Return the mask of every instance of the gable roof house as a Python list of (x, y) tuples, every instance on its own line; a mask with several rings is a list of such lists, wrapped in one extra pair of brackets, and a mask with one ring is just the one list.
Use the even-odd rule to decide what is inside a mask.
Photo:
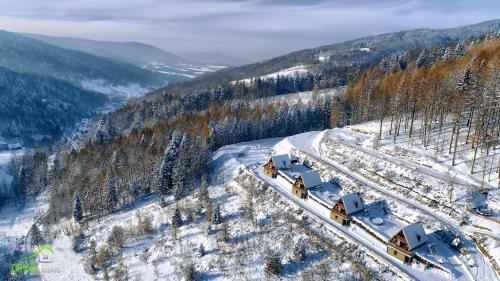
[(323, 184), (322, 180), (318, 172), (313, 170), (312, 170), (300, 174), (296, 179), (294, 185), (293, 183), (292, 192), (293, 194), (299, 197), (304, 198), (306, 197), (307, 191), (308, 189), (319, 186)]
[(270, 160), (263, 166), (264, 168), (264, 173), (265, 175), (270, 177), (275, 178), (277, 175), (278, 170), (288, 169), (292, 166), (293, 162), (296, 162), (296, 158), (291, 156), (288, 154), (282, 154), (280, 155), (275, 155), (271, 156)]
[(360, 211), (364, 210), (364, 203), (359, 193), (350, 193), (339, 198), (331, 210), (330, 218), (334, 220), (340, 224), (345, 225), (349, 224), (351, 215)]
[(389, 241), (387, 247), (387, 252), (397, 258), (406, 263), (411, 263), (413, 256), (413, 252), (414, 250), (427, 242), (428, 238), (426, 233), (421, 222), (417, 222), (406, 226), (396, 233)]

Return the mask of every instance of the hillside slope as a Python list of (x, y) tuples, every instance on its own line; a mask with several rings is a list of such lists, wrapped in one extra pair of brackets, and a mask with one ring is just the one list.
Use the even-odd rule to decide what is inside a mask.
[(95, 109), (107, 102), (107, 97), (99, 93), (84, 90), (67, 82), (45, 76), (30, 74), (23, 74), (0, 67), (0, 134), (9, 137), (19, 137), (36, 134), (56, 136), (72, 126), (82, 118), (90, 116)]
[(237, 58), (218, 53), (194, 53), (181, 56), (170, 52), (165, 51), (155, 46), (138, 42), (118, 42), (93, 40), (80, 38), (62, 37), (58, 37), (35, 34), (22, 34), (25, 36), (42, 41), (46, 43), (73, 50), (81, 51), (98, 56), (111, 58), (136, 65), (137, 66), (158, 73), (164, 79), (170, 82), (184, 81), (208, 72), (214, 72), (227, 66), (242, 65), (248, 63)]
[(131, 64), (59, 47), (17, 34), (3, 31), (0, 31), (0, 66), (22, 73), (30, 73), (42, 75), (47, 75), (67, 81), (77, 85), (84, 81), (102, 81), (102, 84), (117, 85), (121, 85), (126, 86), (132, 84), (137, 84), (143, 87), (164, 85), (164, 82), (154, 73)]

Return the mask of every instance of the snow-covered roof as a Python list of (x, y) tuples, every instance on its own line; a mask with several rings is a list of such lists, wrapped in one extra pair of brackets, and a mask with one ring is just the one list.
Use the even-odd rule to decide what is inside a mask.
[(290, 168), (282, 170), (279, 170), (278, 173), (284, 177), (289, 181), (292, 183), (296, 180), (298, 176), (299, 176), (303, 173), (309, 171), (310, 169), (305, 166), (301, 164), (293, 164), (295, 165), (291, 165)]
[(288, 154), (283, 154), (281, 155), (273, 155), (271, 158), (272, 161), (277, 169), (283, 169), (287, 168), (291, 166), (291, 162), (290, 157)]
[(427, 242), (428, 238), (423, 227), (423, 226), (422, 222), (418, 222), (409, 225), (403, 228), (402, 230), (407, 241), (408, 242), (409, 250), (412, 250), (423, 244)]
[(301, 177), (306, 188), (311, 188), (322, 184), (322, 181), (320, 176), (318, 172), (313, 170), (303, 173), (301, 173)]
[(355, 213), (364, 209), (364, 205), (362, 200), (359, 194), (357, 193), (351, 193), (342, 197), (342, 201), (345, 207), (347, 214), (351, 214)]
[(324, 182), (321, 186), (318, 186), (308, 189), (308, 194), (309, 198), (313, 199), (321, 203), (331, 209), (335, 204), (340, 197), (339, 192), (340, 194), (341, 190), (332, 184), (328, 182)]
[[(384, 206), (386, 203), (382, 201), (378, 201), (364, 206), (364, 211), (352, 215), (357, 222), (362, 224), (380, 238), (384, 241), (388, 242), (392, 237), (400, 231), (406, 225), (400, 221), (392, 215), (386, 212)], [(375, 219), (381, 219), (383, 220), (382, 224), (374, 223)]]

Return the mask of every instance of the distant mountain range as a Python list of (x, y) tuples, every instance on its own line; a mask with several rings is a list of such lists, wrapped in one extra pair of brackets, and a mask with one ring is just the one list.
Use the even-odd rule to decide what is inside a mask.
[(91, 54), (59, 47), (57, 46), (14, 33), (0, 31), (0, 66), (21, 73), (30, 73), (51, 76), (60, 79), (65, 80), (78, 86), (85, 81), (99, 81), (111, 85), (122, 85), (137, 84), (143, 87), (160, 86), (166, 84), (159, 75), (129, 63), (113, 59), (96, 56)]
[[(216, 87), (221, 84), (244, 79), (263, 76), (299, 66), (305, 66), (312, 71), (320, 69), (334, 71), (340, 67), (347, 67), (355, 64), (361, 67), (366, 66), (378, 61), (382, 58), (398, 52), (451, 45), (463, 40), (474, 40), (489, 35), (495, 35), (500, 33), (500, 19), (475, 24), (447, 29), (420, 29), (377, 35), (310, 49), (306, 49), (294, 52), (265, 61), (219, 71), (215, 73), (210, 73), (185, 82), (180, 85), (167, 86), (167, 90), (171, 88), (178, 92), (188, 92), (209, 87)], [(161, 89), (155, 93), (162, 93), (166, 89)]]
[(165, 51), (152, 45), (136, 42), (123, 42), (101, 41), (77, 38), (65, 37), (60, 37), (32, 34), (24, 34), (22, 35), (64, 48), (80, 51), (95, 55), (114, 59), (130, 63), (140, 67), (146, 69), (159, 73), (167, 80), (171, 82), (186, 80), (208, 72), (213, 72), (226, 67), (247, 64), (250, 62), (245, 60), (217, 52), (191, 53), (180, 55)]

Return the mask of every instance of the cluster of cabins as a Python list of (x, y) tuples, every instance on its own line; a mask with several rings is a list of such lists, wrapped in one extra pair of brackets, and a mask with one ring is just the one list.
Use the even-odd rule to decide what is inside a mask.
[[(339, 196), (340, 190), (335, 192), (335, 188), (330, 182), (323, 182), (318, 171), (313, 170), (300, 163), (296, 157), (287, 154), (271, 156), (269, 160), (263, 167), (263, 173), (267, 176), (275, 179), (284, 183), (290, 184), (292, 194), (305, 200), (310, 200), (311, 204), (315, 204), (327, 210), (330, 218), (341, 225), (348, 226), (354, 218), (362, 217), (363, 211), (367, 212), (360, 193), (350, 193)], [(423, 228), (423, 224), (419, 222), (405, 226), (388, 221), (385, 226), (380, 226), (385, 222), (378, 217), (378, 221), (373, 222), (364, 218), (364, 221), (373, 232), (383, 232), (381, 240), (387, 243), (387, 253), (406, 263), (411, 263), (413, 259), (415, 249), (427, 242), (427, 236)], [(358, 220), (363, 224), (363, 219)], [(373, 227), (369, 227), (371, 223)]]

